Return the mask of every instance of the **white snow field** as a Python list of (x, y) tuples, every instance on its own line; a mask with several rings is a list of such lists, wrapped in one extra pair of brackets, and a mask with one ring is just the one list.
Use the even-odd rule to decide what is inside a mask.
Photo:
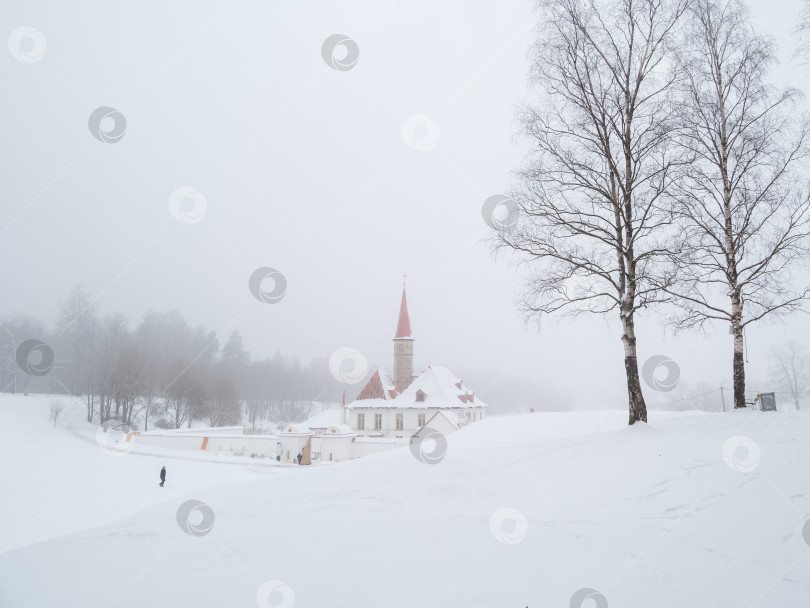
[[(5, 607), (312, 607), (531, 608), (808, 607), (810, 596), (810, 412), (765, 413), (750, 411), (721, 414), (650, 412), (651, 424), (626, 427), (626, 412), (542, 413), (486, 419), (448, 437), (446, 457), (435, 465), (421, 462), (406, 448), (340, 464), (305, 467), (285, 466), (223, 456), (214, 460), (185, 453), (109, 455), (99, 447), (78, 405), (55, 430), (48, 420), (48, 397), (0, 396), (0, 451), (3, 487), (0, 568), (0, 606)], [(169, 469), (167, 488), (156, 487), (161, 464)], [(189, 499), (205, 503), (187, 517)]]

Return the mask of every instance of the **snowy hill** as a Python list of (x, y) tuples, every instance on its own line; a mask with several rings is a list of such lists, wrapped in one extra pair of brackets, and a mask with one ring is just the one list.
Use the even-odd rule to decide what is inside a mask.
[[(194, 606), (200, 608), (230, 606), (317, 607), (494, 607), (596, 606), (633, 607), (810, 606), (810, 528), (803, 529), (810, 515), (810, 412), (651, 413), (651, 425), (627, 428), (625, 412), (549, 413), (487, 419), (448, 437), (447, 456), (436, 465), (423, 464), (406, 448), (333, 466), (283, 467), (235, 459), (172, 458), (134, 452), (116, 458), (99, 449), (78, 410), (55, 430), (47, 420), (47, 397), (0, 397), (0, 451), (4, 488), (25, 487), (34, 490), (7, 494), (2, 509), (4, 554), (0, 555), (0, 606), (35, 607), (54, 605), (93, 607)], [(155, 487), (161, 463), (169, 469), (167, 488)], [(577, 603), (584, 587), (604, 595)], [(206, 504), (187, 517), (190, 499)]]

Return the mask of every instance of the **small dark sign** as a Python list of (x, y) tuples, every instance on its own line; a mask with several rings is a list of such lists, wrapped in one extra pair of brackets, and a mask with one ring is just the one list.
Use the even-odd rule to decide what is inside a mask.
[(761, 411), (776, 411), (775, 393), (762, 393), (760, 396)]

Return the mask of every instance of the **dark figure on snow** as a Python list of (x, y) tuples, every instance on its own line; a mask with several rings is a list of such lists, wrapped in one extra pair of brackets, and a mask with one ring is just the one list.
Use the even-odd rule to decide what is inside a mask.
[(161, 481), (159, 485), (163, 487), (165, 482), (166, 476), (166, 468), (167, 467), (163, 466), (160, 472), (160, 477)]
[(302, 458), (302, 454), (300, 453), (298, 453), (297, 458), (296, 456), (299, 465), (301, 464)]

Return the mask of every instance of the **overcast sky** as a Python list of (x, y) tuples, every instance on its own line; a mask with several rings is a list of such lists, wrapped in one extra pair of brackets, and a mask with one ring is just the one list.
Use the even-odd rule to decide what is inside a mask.
[[(254, 357), (282, 351), (307, 361), (348, 345), (362, 351), (370, 362), (389, 366), (404, 272), (407, 279), (417, 367), (433, 361), (457, 370), (485, 370), (487, 378), (531, 377), (542, 391), (573, 407), (624, 407), (623, 353), (615, 318), (546, 319), (540, 332), (524, 323), (514, 305), (520, 288), (517, 272), (505, 259), (493, 259), (484, 241), (488, 231), (480, 210), (487, 197), (509, 189), (510, 174), (525, 153), (516, 137), (515, 109), (526, 99), (527, 57), (535, 23), (530, 0), (469, 1), (397, 0), (390, 2), (93, 2), (4, 2), (0, 27), (11, 48), (0, 53), (2, 176), (0, 180), (0, 251), (2, 282), (1, 315), (22, 312), (53, 323), (61, 300), (79, 282), (96, 298), (101, 313), (123, 312), (134, 325), (147, 310), (177, 309), (192, 322), (217, 330), (222, 342), (237, 327)], [(680, 364), (682, 389), (731, 379), (731, 337), (723, 326), (708, 337), (670, 334), (651, 316), (638, 329), (640, 360), (664, 353)], [(783, 61), (775, 78), (805, 87), (810, 69), (792, 61), (790, 31), (802, 2), (757, 0), (751, 5), (758, 29), (778, 38)], [(767, 390), (768, 347), (810, 333), (807, 316), (747, 332), (750, 389)], [(278, 269), (287, 280), (287, 293), (279, 303), (263, 304), (251, 295), (247, 280), (260, 266)], [(127, 121), (123, 137), (111, 144), (97, 140), (88, 129), (92, 112), (103, 105), (115, 109)], [(325, 39), (339, 33), (355, 40), (360, 56), (352, 69), (332, 69), (321, 55)], [(196, 223), (183, 223), (170, 211), (170, 197), (180, 188), (193, 188), (206, 204)], [(649, 402), (670, 400), (671, 396), (646, 391)], [(101, 125), (105, 132), (115, 124), (112, 116)]]

